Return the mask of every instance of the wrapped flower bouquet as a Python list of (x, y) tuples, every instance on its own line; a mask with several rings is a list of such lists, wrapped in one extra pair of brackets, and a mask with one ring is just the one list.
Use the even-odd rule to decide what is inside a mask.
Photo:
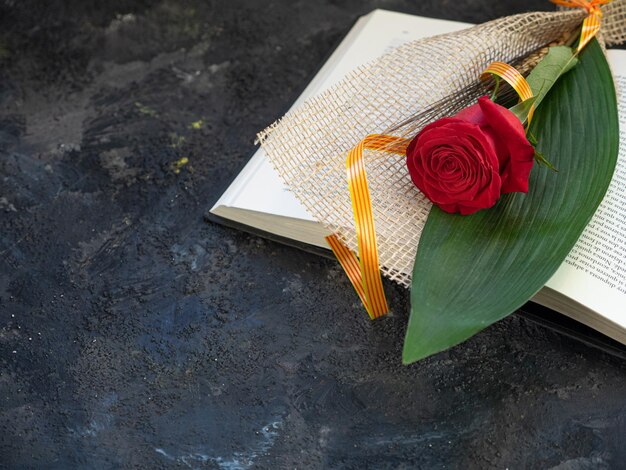
[(514, 15), (453, 33), (408, 43), (355, 70), (331, 89), (311, 99), (259, 134), (259, 139), (278, 172), (307, 210), (334, 234), (327, 238), (372, 319), (384, 315), (388, 310), (380, 274), (411, 289), (411, 314), (402, 358), (407, 364), (452, 346), (516, 310), (542, 288), (567, 256), (602, 200), (613, 175), (619, 144), (617, 109), (613, 79), (604, 54), (604, 45), (622, 42), (626, 37), (626, 0), (557, 0), (561, 10)]

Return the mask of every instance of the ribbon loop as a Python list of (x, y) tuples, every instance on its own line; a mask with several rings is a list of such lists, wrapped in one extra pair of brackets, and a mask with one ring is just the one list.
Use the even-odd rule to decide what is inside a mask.
[(359, 254), (358, 258), (334, 235), (328, 236), (326, 240), (345, 271), (363, 303), (371, 319), (378, 318), (388, 312), (388, 307), (382, 284), (372, 206), (365, 168), (363, 154), (365, 149), (389, 152), (399, 154), (404, 154), (411, 140), (387, 135), (369, 135), (349, 152), (346, 161), (347, 178), (352, 202)]
[[(527, 100), (533, 97), (533, 93), (529, 84), (519, 71), (510, 65), (502, 62), (493, 62), (485, 69), (481, 75), (481, 80), (485, 80), (491, 76), (495, 76), (502, 79), (511, 86), (518, 95), (521, 101)], [(531, 120), (534, 112), (534, 105), (532, 105), (528, 114), (528, 124)]]

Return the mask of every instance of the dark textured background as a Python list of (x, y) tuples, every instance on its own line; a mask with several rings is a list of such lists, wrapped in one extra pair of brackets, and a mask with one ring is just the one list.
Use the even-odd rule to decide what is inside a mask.
[(214, 203), (253, 150), (253, 136), (291, 104), (321, 61), (358, 17), (377, 7), (472, 22), (531, 9), (551, 9), (546, 1), (395, 0), (155, 1), (0, 1), (0, 461), (4, 468), (430, 468), (624, 468), (626, 464), (626, 364), (513, 315), (458, 347), (409, 367), (400, 366), (401, 345), (409, 307), (407, 291), (387, 283), (393, 314), (372, 324), (367, 318), (336, 262), (203, 221), (203, 214)]

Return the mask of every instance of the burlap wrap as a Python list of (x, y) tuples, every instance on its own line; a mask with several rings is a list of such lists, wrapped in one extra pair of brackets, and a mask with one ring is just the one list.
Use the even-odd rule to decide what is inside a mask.
[[(339, 83), (316, 97), (310, 99), (259, 134), (259, 140), (279, 174), (297, 198), (315, 218), (356, 252), (357, 246), (353, 217), (345, 170), (345, 154), (368, 134), (383, 133), (394, 127), (393, 135), (412, 137), (425, 122), (423, 120), (396, 128), (398, 124), (421, 113), (429, 122), (471, 104), (484, 92), (477, 84), (477, 77), (493, 61), (516, 62), (574, 30), (586, 15), (581, 9), (552, 12), (537, 12), (510, 16), (457, 32), (408, 43), (353, 71)], [(405, 165), (405, 156), (381, 152), (367, 152), (366, 163), (379, 249), (381, 270), (388, 278), (409, 287), (416, 249), (431, 205), (412, 183)], [(605, 7), (601, 35), (607, 45), (621, 43), (626, 37), (626, 0), (616, 0)], [(432, 106), (439, 102), (447, 102), (447, 106)]]

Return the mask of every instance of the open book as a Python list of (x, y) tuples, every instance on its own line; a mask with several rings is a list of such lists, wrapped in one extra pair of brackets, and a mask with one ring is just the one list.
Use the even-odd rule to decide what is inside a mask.
[[(570, 255), (550, 281), (536, 296), (533, 301), (570, 317), (626, 345), (626, 131), (626, 94), (619, 97), (621, 138), (620, 153), (614, 179), (602, 204)], [(260, 148), (211, 210), (211, 214), (247, 227), (306, 245), (329, 249), (324, 238), (329, 234), (326, 229), (312, 218), (284, 184)], [(416, 39), (450, 32), (471, 26), (463, 23), (426, 18), (381, 10), (377, 10), (360, 18), (294, 104), (295, 107), (339, 81), (351, 70), (379, 56), (391, 48)], [(618, 90), (626, 91), (626, 51), (610, 50), (609, 55)]]

